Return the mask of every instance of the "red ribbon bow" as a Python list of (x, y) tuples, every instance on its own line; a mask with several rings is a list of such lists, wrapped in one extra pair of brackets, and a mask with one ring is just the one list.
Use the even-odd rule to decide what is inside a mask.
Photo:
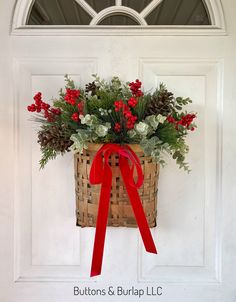
[[(137, 189), (141, 187), (143, 183), (143, 173), (139, 159), (133, 151), (128, 145), (123, 146), (109, 143), (102, 146), (96, 154), (93, 161), (90, 173), (90, 184), (101, 184), (100, 198), (99, 202), (95, 238), (94, 243), (92, 263), (90, 276), (93, 277), (101, 274), (102, 263), (107, 223), (108, 218), (110, 194), (112, 182), (112, 171), (109, 164), (109, 158), (112, 153), (117, 153), (119, 156), (119, 165), (122, 177), (131, 203), (134, 213), (142, 238), (146, 251), (148, 252), (157, 254), (157, 252), (145, 215)], [(138, 177), (137, 181), (135, 184), (133, 177), (134, 168), (136, 168)], [(130, 168), (129, 161), (132, 163)]]

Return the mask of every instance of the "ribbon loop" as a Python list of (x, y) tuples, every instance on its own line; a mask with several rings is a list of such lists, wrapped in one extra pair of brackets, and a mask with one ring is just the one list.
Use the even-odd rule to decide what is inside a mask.
[[(90, 276), (93, 277), (101, 274), (102, 263), (104, 248), (107, 221), (108, 219), (110, 194), (112, 183), (112, 171), (109, 162), (109, 158), (112, 153), (117, 153), (119, 156), (119, 165), (121, 173), (135, 216), (146, 251), (152, 253), (157, 253), (155, 245), (148, 225), (140, 198), (137, 189), (141, 187), (143, 183), (143, 173), (139, 158), (128, 145), (123, 146), (109, 143), (102, 146), (96, 154), (93, 160), (90, 172), (90, 184), (101, 184), (101, 188), (99, 202), (95, 236), (92, 261), (91, 272)], [(134, 168), (137, 172), (137, 182), (134, 181)]]

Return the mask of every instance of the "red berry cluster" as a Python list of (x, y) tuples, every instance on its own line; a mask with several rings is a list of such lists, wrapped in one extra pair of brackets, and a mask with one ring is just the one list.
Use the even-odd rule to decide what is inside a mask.
[[(122, 114), (125, 119), (125, 127), (128, 129), (133, 129), (136, 121), (137, 120), (137, 116), (133, 115), (130, 109), (131, 105), (129, 103), (130, 107), (127, 105), (121, 100), (119, 100), (114, 102), (115, 107), (115, 111), (117, 112), (121, 111)], [(116, 122), (114, 130), (117, 132), (120, 132), (121, 130), (121, 126), (118, 122), (117, 124)], [(133, 106), (134, 102), (131, 101)], [(135, 100), (134, 97), (133, 100)]]
[(137, 116), (133, 115), (131, 111), (130, 110), (130, 109), (126, 104), (123, 109), (123, 114), (126, 119), (126, 128), (129, 129), (133, 129), (136, 121), (137, 120)]
[(135, 97), (139, 97), (143, 95), (143, 93), (140, 89), (142, 84), (137, 78), (135, 82), (133, 82), (129, 83), (129, 86), (132, 93)]
[(115, 132), (119, 133), (121, 131), (121, 127), (120, 123), (115, 123), (114, 130)]
[(80, 118), (79, 119), (79, 114), (80, 113), (76, 112), (72, 114), (71, 119), (76, 122), (78, 122)]
[(78, 122), (80, 120), (79, 115), (82, 114), (83, 114), (83, 103), (81, 102), (77, 104), (78, 110), (78, 112), (74, 112), (71, 117), (72, 120), (76, 122)]
[(78, 122), (80, 120), (79, 115), (83, 113), (83, 103), (81, 102), (77, 103), (78, 99), (80, 95), (80, 90), (72, 89), (68, 88), (67, 87), (65, 96), (64, 98), (67, 103), (72, 105), (73, 106), (77, 105), (78, 109), (78, 112), (74, 112), (71, 117), (72, 120), (76, 122)]
[(77, 104), (78, 110), (82, 115), (83, 109), (83, 103), (81, 102)]
[(120, 111), (120, 108), (121, 110), (124, 106), (124, 104), (122, 100), (119, 100), (114, 102), (115, 110), (116, 112)]
[(137, 99), (136, 99), (133, 97), (131, 97), (128, 101), (128, 105), (133, 108), (136, 107), (137, 103), (138, 103)]
[(167, 121), (170, 123), (172, 123), (176, 125), (176, 129), (178, 130), (179, 129), (179, 125), (180, 125), (187, 128), (187, 129), (191, 129), (189, 130), (193, 131), (196, 129), (193, 127), (190, 128), (190, 126), (194, 118), (196, 118), (196, 115), (194, 114), (186, 114), (188, 115), (183, 115), (180, 120), (176, 120), (174, 117), (170, 116), (167, 117)]
[(80, 95), (80, 91), (78, 90), (67, 88), (66, 91), (66, 93), (64, 98), (66, 102), (72, 105), (75, 105), (76, 104), (76, 100), (78, 99)]
[(136, 121), (137, 121), (137, 116), (132, 115), (132, 117), (131, 115), (127, 121), (127, 124), (126, 125), (127, 129), (133, 129)]
[(59, 115), (61, 114), (61, 110), (58, 108), (51, 108), (49, 104), (42, 101), (42, 96), (41, 92), (38, 92), (34, 97), (35, 103), (28, 106), (27, 105), (27, 110), (31, 112), (37, 112), (39, 113), (43, 111), (44, 115), (48, 122), (50, 122), (54, 121), (55, 117), (55, 115)]

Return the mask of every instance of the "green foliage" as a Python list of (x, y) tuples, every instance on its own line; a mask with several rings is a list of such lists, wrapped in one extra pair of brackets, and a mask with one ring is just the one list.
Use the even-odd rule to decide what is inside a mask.
[[(128, 83), (124, 83), (117, 77), (113, 77), (109, 82), (102, 79), (98, 75), (93, 75), (94, 81), (86, 85), (84, 89), (80, 87), (77, 88), (73, 80), (67, 74), (65, 77), (65, 89), (60, 89), (59, 93), (59, 97), (53, 100), (52, 108), (60, 109), (60, 115), (55, 115), (50, 122), (41, 114), (34, 119), (41, 123), (41, 131), (45, 131), (53, 134), (58, 129), (64, 133), (58, 133), (57, 140), (58, 150), (53, 145), (54, 140), (50, 140), (50, 144), (45, 146), (44, 136), (41, 136), (41, 143), (42, 158), (40, 164), (42, 169), (48, 161), (55, 158), (58, 154), (64, 154), (67, 150), (69, 141), (70, 150), (74, 152), (81, 152), (86, 149), (89, 142), (100, 143), (116, 143), (120, 144), (129, 143), (136, 143), (140, 144), (146, 155), (151, 156), (161, 164), (165, 164), (165, 159), (166, 155), (171, 156), (176, 162), (179, 167), (189, 171), (189, 168), (185, 161), (186, 155), (189, 151), (185, 141), (186, 136), (191, 127), (196, 127), (193, 122), (187, 127), (181, 124), (175, 124), (175, 121), (179, 121), (188, 113), (182, 109), (193, 102), (190, 98), (184, 98), (180, 97), (174, 98), (173, 93), (169, 92), (163, 83), (152, 93), (136, 94), (131, 90)], [(128, 126), (129, 118), (124, 114), (127, 110), (136, 120)], [(68, 102), (68, 96), (71, 91), (77, 96), (72, 103)], [(121, 101), (123, 107), (117, 110), (115, 106), (117, 101)], [(63, 145), (63, 138), (65, 143), (65, 151), (59, 152), (61, 150), (60, 143)], [(131, 97), (137, 101), (133, 107)], [(171, 116), (174, 120), (173, 124), (168, 118)], [(116, 128), (118, 123), (120, 129)], [(45, 136), (47, 139), (47, 132)]]
[(108, 110), (109, 109), (114, 108), (114, 102), (118, 100), (123, 96), (122, 92), (123, 90), (122, 85), (118, 77), (114, 77), (112, 78), (110, 83), (104, 82), (106, 81), (99, 79), (101, 78), (96, 75), (94, 75), (95, 81), (94, 80), (96, 87), (97, 85), (96, 95), (91, 96), (87, 96), (86, 105), (86, 109), (88, 113), (93, 114), (98, 116), (100, 115), (99, 110), (100, 108)]
[(67, 75), (69, 74), (66, 74), (64, 78), (65, 78), (66, 88), (75, 89), (76, 88), (75, 85), (74, 81)]
[(175, 106), (174, 104), (175, 111), (181, 111), (183, 108), (185, 106), (193, 102), (192, 101), (190, 98), (185, 98), (185, 99), (181, 97), (177, 97), (175, 100)]
[(147, 105), (150, 100), (151, 96), (152, 95), (149, 94), (145, 95), (143, 97), (139, 98), (137, 106), (133, 109), (133, 113), (138, 117), (138, 121), (142, 121), (144, 119), (146, 111)]
[(186, 144), (183, 138), (180, 137), (177, 141), (177, 143), (176, 144), (171, 146), (172, 152), (172, 156), (174, 160), (175, 158), (177, 165), (180, 167), (178, 168), (183, 168), (185, 171), (190, 172), (189, 166), (188, 165), (185, 161), (186, 154), (188, 153), (189, 149), (189, 148)]
[(54, 149), (45, 147), (41, 147), (41, 150), (42, 156), (39, 163), (40, 165), (40, 169), (43, 169), (48, 162), (50, 160), (55, 159), (58, 154)]
[(155, 133), (154, 136), (157, 136), (160, 140), (165, 142), (169, 144), (170, 145), (174, 145), (177, 143), (178, 139), (178, 135), (179, 135), (175, 128), (173, 124), (171, 124), (166, 121), (164, 124), (160, 124)]
[(74, 122), (71, 118), (72, 114), (77, 112), (77, 108), (74, 106), (72, 106), (64, 101), (65, 100), (60, 99), (58, 100), (54, 100), (54, 107), (61, 109), (62, 112), (60, 116), (61, 122), (62, 123), (67, 125), (71, 128), (75, 130), (78, 129), (79, 126), (77, 122)]

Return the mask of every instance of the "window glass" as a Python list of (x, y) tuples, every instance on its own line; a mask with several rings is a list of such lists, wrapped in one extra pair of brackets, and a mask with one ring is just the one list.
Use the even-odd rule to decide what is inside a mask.
[[(144, 16), (140, 15), (140, 20), (144, 20), (137, 22), (137, 16), (130, 15), (130, 12), (125, 12), (126, 9), (131, 8), (136, 11), (133, 15), (138, 14), (150, 4), (155, 2), (148, 0), (123, 0), (120, 2), (113, 0), (85, 0), (81, 1), (71, 0), (35, 0), (29, 15), (27, 23), (29, 25), (89, 25), (94, 16), (95, 12), (99, 14), (105, 8), (118, 6), (111, 15), (111, 12), (95, 25), (105, 25), (109, 26), (116, 25), (140, 25), (139, 22), (143, 24), (152, 25), (209, 25), (211, 24), (207, 8), (202, 0), (169, 0), (157, 1), (148, 15)], [(123, 7), (122, 11), (119, 11), (120, 3)]]
[(137, 12), (141, 12), (151, 1), (152, 3), (152, 0), (123, 0), (122, 3), (123, 6), (126, 6), (131, 8), (137, 11)]
[(126, 15), (121, 15), (115, 14), (117, 15), (112, 15), (107, 17), (100, 22), (99, 25), (123, 25), (121, 26), (130, 25), (140, 25), (136, 22), (137, 21)]
[(150, 25), (209, 25), (210, 23), (209, 17), (205, 6), (201, 0), (163, 0), (146, 18), (146, 22)]
[(108, 7), (116, 5), (115, 4), (115, 0), (86, 0), (87, 3), (97, 12), (98, 12)]
[(78, 5), (76, 1), (72, 0), (36, 0), (31, 10), (27, 24), (32, 25), (89, 25), (92, 18), (82, 7)]

